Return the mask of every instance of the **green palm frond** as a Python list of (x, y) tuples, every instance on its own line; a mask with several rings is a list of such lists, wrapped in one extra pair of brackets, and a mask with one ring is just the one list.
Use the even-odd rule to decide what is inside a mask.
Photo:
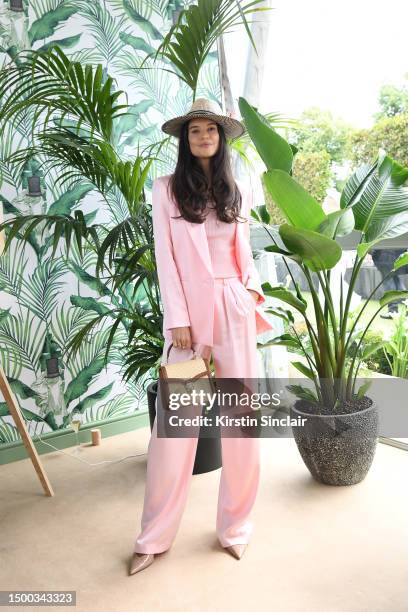
[[(85, 271), (94, 270), (97, 260), (97, 254), (93, 244), (84, 243), (82, 253), (80, 252), (76, 241), (71, 243), (69, 250), (65, 247), (65, 252), (61, 254), (66, 266), (70, 271), (72, 265), (82, 268)], [(107, 232), (106, 228), (102, 226), (94, 226), (98, 237), (99, 243), (102, 241)]]
[(114, 263), (120, 254), (129, 256), (132, 250), (140, 250), (140, 257), (142, 257), (144, 252), (153, 246), (149, 242), (145, 243), (139, 240), (140, 232), (140, 223), (136, 217), (129, 217), (111, 229), (110, 229), (101, 245), (98, 254), (98, 260), (96, 270), (98, 275), (104, 268), (104, 264), (107, 258), (109, 267), (113, 267)]
[[(107, 332), (99, 346), (104, 353), (103, 358), (106, 366), (113, 351), (125, 349), (128, 355), (132, 354), (142, 342), (151, 342), (155, 339), (156, 344), (160, 344), (160, 325), (161, 315), (157, 316), (151, 313), (148, 308), (145, 308), (138, 302), (115, 309), (103, 311), (88, 322), (70, 341), (66, 347), (67, 362), (71, 364), (77, 355), (86, 362), (90, 359), (86, 350), (93, 342), (96, 335)], [(105, 321), (109, 322), (109, 328), (95, 331)], [(123, 336), (122, 328), (126, 329), (126, 336)], [(113, 324), (108, 320), (115, 319)], [(93, 339), (88, 343), (87, 338)], [(99, 352), (98, 357), (102, 357)]]
[(146, 244), (148, 245), (136, 246), (121, 257), (116, 258), (117, 265), (115, 273), (111, 276), (112, 287), (112, 291), (117, 291), (122, 294), (126, 291), (126, 302), (131, 302), (134, 300), (145, 296), (147, 286), (149, 293), (153, 293), (154, 289), (154, 283), (157, 282), (156, 274), (156, 270), (151, 258), (152, 244)]
[(238, 157), (242, 163), (244, 167), (248, 169), (248, 172), (254, 166), (253, 162), (248, 154), (248, 149), (245, 145), (240, 139), (230, 141), (230, 147), (234, 155)]
[[(131, 215), (135, 216), (140, 205), (144, 200), (144, 185), (154, 157), (147, 160), (139, 156), (132, 162), (124, 162), (117, 157), (114, 150), (108, 143), (100, 142), (100, 150), (94, 145), (89, 145), (92, 149), (92, 155), (85, 159), (87, 153), (82, 150), (75, 151), (74, 147), (60, 147), (59, 155), (67, 160), (72, 152), (76, 158), (75, 162), (79, 168), (82, 163), (87, 164), (87, 176), (94, 179), (102, 191), (108, 189), (108, 178), (109, 185), (120, 190), (126, 202)], [(52, 257), (55, 253), (61, 236), (65, 235), (67, 252), (69, 252), (72, 237), (74, 234), (81, 256), (83, 243), (89, 239), (93, 247), (100, 245), (96, 225), (88, 226), (81, 211), (75, 211), (75, 216), (65, 215), (36, 215), (18, 216), (0, 224), (0, 229), (8, 229), (5, 248), (7, 250), (13, 238), (25, 229), (21, 236), (25, 239), (41, 223), (43, 232), (49, 227), (53, 226), (54, 232)], [(64, 180), (68, 180), (69, 169), (65, 171), (59, 177)], [(92, 163), (95, 170), (92, 178), (89, 167)], [(50, 155), (56, 155), (54, 144)], [(124, 235), (124, 243), (126, 247), (129, 243)], [(22, 154), (20, 161), (24, 158), (24, 154)]]
[[(130, 126), (117, 123), (116, 138), (117, 136), (116, 148), (119, 155), (123, 154), (127, 148), (132, 153), (138, 147), (144, 147), (149, 146), (151, 142), (156, 142), (158, 147), (164, 140), (163, 134), (156, 125), (146, 113), (142, 113), (134, 118), (134, 123)], [(145, 99), (142, 103), (153, 105), (151, 100)], [(134, 114), (129, 111), (129, 115)]]
[[(127, 380), (126, 385), (129, 394), (137, 400), (140, 396), (139, 389), (141, 385), (145, 394), (147, 387), (152, 381), (157, 380), (157, 376), (154, 375), (155, 371), (155, 367), (154, 367), (146, 373), (146, 375), (139, 378), (134, 377)], [(160, 349), (160, 355), (158, 356), (157, 363), (159, 363), (163, 348), (163, 344)]]
[(159, 319), (156, 325), (156, 331), (154, 335), (141, 334), (137, 339), (128, 344), (125, 338), (121, 345), (111, 348), (109, 352), (110, 359), (110, 363), (118, 365), (122, 376), (130, 393), (138, 400), (140, 392), (140, 385), (145, 390), (147, 386), (152, 380), (156, 380), (158, 376), (158, 369), (161, 360), (163, 349), (163, 339), (159, 330), (161, 321)]
[(28, 107), (34, 108), (33, 129), (38, 128), (38, 122), (42, 121), (42, 130), (46, 128), (50, 120), (57, 118), (61, 120), (67, 115), (76, 119), (77, 131), (81, 128), (89, 131), (91, 136), (96, 132), (105, 140), (110, 142), (114, 117), (120, 116), (122, 108), (127, 108), (127, 104), (121, 105), (116, 102), (122, 91), (112, 91), (113, 79), (109, 76), (104, 80), (103, 68), (100, 64), (95, 68), (90, 65), (83, 66), (78, 62), (71, 62), (59, 46), (54, 46), (45, 52), (26, 50), (19, 52), (19, 65), (8, 65), (0, 71), (0, 97), (3, 101), (0, 111), (0, 127), (4, 126), (9, 121), (16, 125)]
[[(69, 178), (63, 182), (59, 180), (60, 173), (58, 167), (50, 167), (48, 172), (44, 172), (44, 182), (48, 195), (47, 202), (51, 202), (47, 208), (47, 214), (70, 214), (74, 209), (83, 205), (83, 200), (95, 190), (95, 185), (84, 176), (79, 179), (75, 178), (70, 181)], [(35, 157), (38, 162), (38, 167), (40, 171), (50, 165), (49, 161), (41, 152), (37, 147)], [(84, 216), (88, 219), (92, 213), (88, 213)]]
[(112, 188), (106, 195), (106, 200), (109, 206), (109, 212), (111, 216), (111, 220), (116, 224), (120, 223), (128, 217), (128, 208), (127, 203), (122, 193), (116, 188)]
[(114, 383), (112, 382), (99, 389), (95, 392), (89, 394), (77, 404), (73, 407), (71, 411), (71, 415), (67, 419), (67, 423), (73, 413), (79, 413), (83, 414), (90, 408), (91, 408), (101, 400), (106, 398), (110, 393), (112, 389)]
[[(256, 48), (245, 14), (252, 13), (271, 9), (264, 7), (254, 8), (264, 0), (253, 0), (242, 5), (238, 0), (198, 0), (198, 3), (181, 12), (177, 23), (171, 28), (154, 55), (154, 60), (160, 55), (170, 61), (177, 71), (170, 71), (184, 81), (192, 90), (195, 100), (199, 74), (209, 52), (220, 36), (231, 31), (231, 29), (243, 23), (252, 44)], [(147, 58), (141, 63), (141, 69)]]
[[(27, 32), (31, 48), (36, 43), (40, 41), (50, 40), (46, 45), (51, 45), (56, 42), (62, 44), (60, 46), (73, 44), (79, 40), (79, 35), (55, 40), (54, 36), (65, 24), (69, 19), (73, 15), (77, 12), (75, 4), (72, 0), (64, 0), (48, 10), (41, 15), (31, 23)], [(28, 1), (26, 1), (28, 6)]]
[[(151, 155), (147, 158), (139, 155), (132, 161), (124, 161), (120, 159), (114, 147), (108, 142), (94, 138), (92, 142), (81, 136), (74, 134), (68, 127), (62, 126), (57, 130), (53, 129), (38, 135), (39, 144), (35, 147), (30, 147), (17, 151), (9, 158), (15, 164), (22, 168), (30, 157), (40, 152), (45, 156), (46, 160), (43, 165), (47, 168), (47, 173), (59, 168), (59, 174), (56, 181), (61, 184), (87, 177), (104, 196), (110, 188), (117, 188), (122, 192), (131, 213), (137, 208), (142, 194), (144, 185), (151, 165), (156, 158)], [(160, 148), (165, 142), (153, 144)]]
[(408, 225), (408, 168), (402, 166), (385, 153), (385, 151), (380, 150), (375, 165), (365, 164), (357, 169), (347, 182), (341, 200), (341, 208), (352, 207), (355, 220), (355, 228), (363, 233), (364, 241), (363, 245), (375, 244), (381, 240), (401, 235), (407, 231)]
[[(155, 40), (162, 40), (163, 37), (160, 31), (156, 28), (151, 19), (144, 16), (135, 6), (135, 0), (123, 0), (123, 7), (128, 19), (135, 23), (139, 29), (143, 31), (144, 37)], [(148, 3), (144, 3), (146, 9), (149, 5)]]
[(138, 380), (145, 375), (152, 371), (155, 372), (155, 378), (157, 378), (157, 371), (159, 362), (162, 355), (163, 345), (162, 341), (158, 338), (153, 336), (145, 341), (141, 340), (133, 346), (129, 346), (125, 356), (123, 377), (126, 383), (132, 380)]
[[(82, 254), (83, 244), (88, 240), (95, 245), (99, 245), (99, 239), (94, 225), (88, 227), (82, 211), (75, 211), (74, 217), (67, 215), (28, 215), (15, 217), (0, 224), (0, 231), (6, 230), (6, 239), (4, 247), (6, 253), (14, 237), (18, 236), (26, 241), (35, 228), (40, 225), (42, 226), (42, 232), (46, 231), (49, 227), (53, 227), (54, 233), (52, 242), (53, 244), (53, 251), (51, 257), (53, 257), (58, 247), (61, 236), (65, 237), (67, 251), (69, 251), (73, 235), (74, 235), (79, 249), (80, 254)], [(19, 233), (25, 225), (24, 233)]]
[(117, 157), (115, 151), (110, 144), (102, 140), (95, 140), (89, 142), (87, 138), (73, 134), (71, 130), (65, 126), (61, 126), (59, 129), (49, 130), (42, 134), (37, 135), (38, 144), (18, 151), (10, 157), (13, 163), (22, 167), (32, 155), (40, 153), (45, 157), (42, 167), (47, 174), (53, 171), (60, 170), (56, 178), (56, 183), (62, 187), (67, 182), (82, 180), (84, 176), (93, 183), (97, 190), (103, 194), (109, 187), (110, 182), (109, 169), (117, 164)]
[[(74, 208), (78, 207), (83, 203), (83, 199), (94, 190), (94, 185), (85, 179), (78, 181), (73, 181), (67, 184), (64, 189), (60, 189), (60, 183), (57, 182), (57, 177), (53, 180), (51, 175), (51, 180), (46, 185), (48, 191), (53, 195), (53, 201), (47, 209), (47, 214), (71, 214)], [(89, 213), (85, 216), (89, 219)], [(47, 174), (47, 179), (50, 177)]]
[(177, 116), (181, 116), (185, 113), (185, 109), (191, 104), (191, 91), (187, 85), (183, 82), (179, 81), (178, 85), (179, 85), (178, 89), (175, 95), (171, 100), (167, 99), (167, 103), (166, 110), (164, 115), (165, 119), (172, 115)]

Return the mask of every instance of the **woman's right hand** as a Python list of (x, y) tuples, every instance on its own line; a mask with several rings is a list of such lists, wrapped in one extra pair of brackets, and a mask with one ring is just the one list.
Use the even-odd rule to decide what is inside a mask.
[(177, 327), (171, 329), (172, 333), (172, 338), (173, 346), (176, 348), (191, 349), (191, 339), (190, 326), (185, 327)]

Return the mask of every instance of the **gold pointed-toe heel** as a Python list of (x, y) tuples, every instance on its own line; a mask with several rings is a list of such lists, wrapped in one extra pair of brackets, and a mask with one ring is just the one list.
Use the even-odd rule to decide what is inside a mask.
[(241, 558), (245, 551), (247, 546), (246, 544), (235, 544), (237, 545), (232, 545), (226, 548), (230, 554), (234, 557), (239, 560)]
[(154, 560), (154, 554), (145, 554), (134, 552), (131, 559), (129, 571), (129, 575), (132, 575), (146, 568), (152, 564)]

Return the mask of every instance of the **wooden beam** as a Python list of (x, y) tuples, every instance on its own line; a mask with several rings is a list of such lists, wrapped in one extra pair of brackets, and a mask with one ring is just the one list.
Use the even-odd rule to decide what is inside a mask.
[[(0, 391), (3, 396), (6, 403), (23, 441), (35, 470), (39, 478), (44, 491), (47, 496), (54, 496), (54, 492), (43, 467), (36, 449), (29, 434), (16, 397), (11, 388), (4, 371), (0, 364)], [(4, 232), (0, 232), (0, 256), (4, 248)], [(3, 222), (3, 211), (2, 204), (0, 201), (0, 222)]]
[(1, 366), (0, 367), (0, 390), (8, 406), (11, 415), (18, 429), (29, 456), (36, 472), (39, 478), (44, 491), (47, 496), (55, 496), (52, 487), (44, 470), (38, 454), (26, 427), (24, 418), (23, 418), (18, 404), (17, 399), (10, 386), (6, 376)]

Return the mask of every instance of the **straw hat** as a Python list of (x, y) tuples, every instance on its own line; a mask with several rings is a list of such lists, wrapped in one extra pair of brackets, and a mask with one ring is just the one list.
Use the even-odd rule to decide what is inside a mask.
[(190, 109), (185, 115), (176, 117), (165, 122), (160, 128), (166, 133), (179, 138), (182, 125), (186, 122), (193, 118), (201, 117), (211, 119), (215, 122), (223, 127), (226, 138), (236, 138), (240, 136), (245, 132), (245, 128), (244, 124), (228, 115), (223, 114), (222, 110), (216, 102), (203, 98), (198, 98), (193, 103)]

